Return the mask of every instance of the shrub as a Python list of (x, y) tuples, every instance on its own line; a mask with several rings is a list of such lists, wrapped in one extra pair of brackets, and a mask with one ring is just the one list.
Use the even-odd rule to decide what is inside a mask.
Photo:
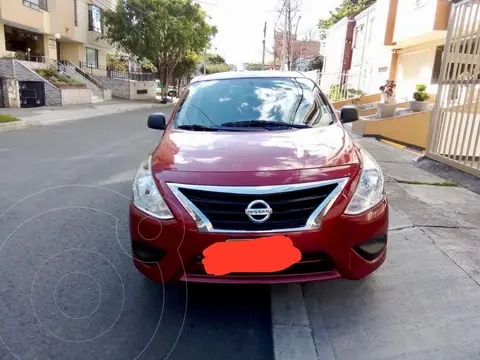
[(345, 87), (340, 85), (331, 85), (330, 90), (329, 88), (328, 96), (331, 102), (335, 102), (344, 100), (348, 99), (352, 99), (352, 104), (358, 104), (361, 98), (366, 95), (362, 90), (358, 89), (351, 88), (345, 89)]
[(414, 92), (413, 97), (416, 101), (418, 101), (422, 102), (428, 100), (430, 97), (428, 93), (426, 92), (427, 86), (423, 84), (418, 84), (416, 87), (416, 92)]
[(14, 58), (18, 60), (25, 60), (26, 58), (26, 56), (24, 52), (20, 51), (16, 51), (14, 55)]
[(77, 85), (84, 85), (76, 79), (70, 77), (57, 71), (56, 67), (50, 67), (46, 69), (39, 69), (35, 70), (38, 75), (44, 78), (50, 82), (57, 87), (62, 86), (69, 85), (73, 85), (79, 87), (81, 87)]

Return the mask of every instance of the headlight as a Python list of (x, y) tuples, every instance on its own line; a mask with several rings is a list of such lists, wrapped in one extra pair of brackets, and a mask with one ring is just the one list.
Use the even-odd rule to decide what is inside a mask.
[(142, 163), (135, 177), (133, 185), (133, 201), (135, 206), (146, 213), (156, 218), (165, 220), (174, 218), (165, 201), (161, 195), (154, 181), (151, 170), (151, 155), (148, 160)]
[(380, 203), (384, 196), (384, 180), (382, 172), (375, 160), (364, 149), (360, 149), (363, 160), (363, 167), (359, 182), (355, 192), (345, 212), (348, 215), (356, 215), (364, 212), (374, 207)]

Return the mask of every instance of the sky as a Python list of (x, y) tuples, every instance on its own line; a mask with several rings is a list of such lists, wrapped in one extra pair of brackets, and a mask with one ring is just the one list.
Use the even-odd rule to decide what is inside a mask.
[[(198, 0), (201, 6), (211, 17), (210, 23), (217, 26), (218, 33), (212, 43), (211, 52), (215, 52), (226, 58), (227, 63), (238, 65), (242, 63), (255, 62), (259, 63), (262, 59), (262, 45), (264, 24), (267, 20), (267, 43), (266, 62), (272, 58), (271, 53), (273, 42), (274, 25), (278, 18), (276, 10), (281, 7), (283, 0)], [(330, 11), (340, 4), (343, 0), (301, 0), (300, 18), (298, 33), (299, 38), (311, 31), (318, 37), (317, 24), (319, 19), (328, 17)]]

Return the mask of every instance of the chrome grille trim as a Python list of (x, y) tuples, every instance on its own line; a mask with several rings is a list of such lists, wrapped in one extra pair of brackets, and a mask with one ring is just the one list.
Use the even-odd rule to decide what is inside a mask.
[[(337, 179), (317, 182), (283, 185), (265, 186), (220, 186), (196, 185), (173, 183), (167, 182), (167, 185), (195, 222), (200, 233), (228, 233), (249, 234), (260, 233), (258, 234), (291, 232), (320, 229), (323, 222), (316, 221), (318, 216), (323, 214), (323, 218), (326, 215), (345, 187), (348, 182), (349, 178), (341, 178)], [(187, 198), (180, 190), (181, 188), (212, 192), (237, 194), (261, 195), (297, 191), (330, 185), (337, 184), (335, 188), (312, 213), (303, 227), (256, 231), (216, 229), (202, 211)]]

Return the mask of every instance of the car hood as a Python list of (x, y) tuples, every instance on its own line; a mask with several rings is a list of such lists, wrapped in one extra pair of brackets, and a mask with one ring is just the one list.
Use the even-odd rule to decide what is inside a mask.
[(355, 145), (345, 130), (341, 125), (334, 124), (330, 126), (319, 128), (298, 129), (286, 131), (225, 132), (201, 132), (169, 129), (165, 131), (160, 143), (152, 155), (152, 168), (155, 173), (168, 170), (202, 172), (229, 172), (291, 170), (341, 166), (351, 164), (357, 164), (359, 161)]

